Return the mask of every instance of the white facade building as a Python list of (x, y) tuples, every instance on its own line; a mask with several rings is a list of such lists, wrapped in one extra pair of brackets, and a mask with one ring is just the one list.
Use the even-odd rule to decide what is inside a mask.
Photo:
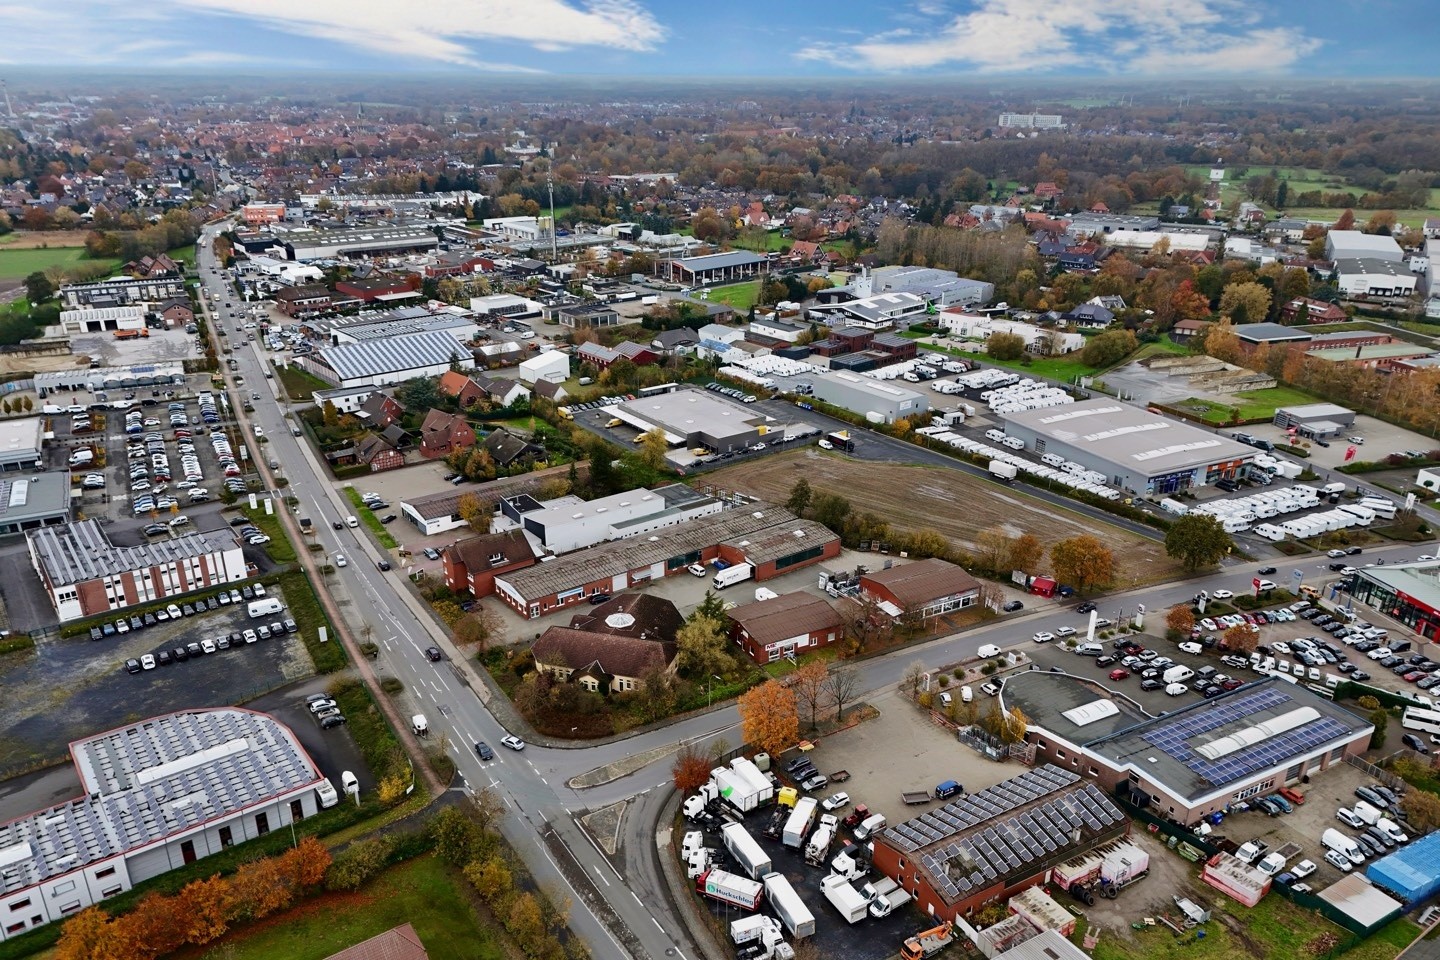
[(1018, 335), (1024, 339), (1027, 350), (1053, 355), (1068, 353), (1084, 347), (1084, 337), (1077, 333), (1044, 329), (1034, 324), (960, 312), (944, 311), (938, 315), (939, 326), (951, 331), (953, 335), (967, 339), (983, 341), (994, 333), (1005, 333)]
[(1002, 128), (1045, 129), (1053, 129), (1063, 127), (1062, 115), (1043, 115), (1035, 113), (1027, 114), (1006, 112), (999, 115), (998, 126)]
[(570, 356), (559, 350), (551, 350), (540, 353), (521, 362), (518, 368), (518, 377), (521, 382), (532, 386), (541, 380), (553, 383), (562, 383), (570, 377)]

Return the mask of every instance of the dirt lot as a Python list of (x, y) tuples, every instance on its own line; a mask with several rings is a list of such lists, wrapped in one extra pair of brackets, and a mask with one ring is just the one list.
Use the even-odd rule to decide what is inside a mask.
[(0, 240), (0, 247), (7, 249), (33, 249), (84, 246), (89, 230), (62, 230), (38, 232), (26, 231), (16, 231)]
[(1109, 526), (1099, 527), (1095, 521), (1077, 514), (1057, 511), (1054, 506), (1012, 490), (998, 490), (994, 485), (956, 470), (853, 460), (822, 455), (815, 448), (769, 457), (713, 473), (706, 480), (719, 488), (751, 494), (782, 503), (799, 476), (806, 476), (815, 490), (845, 495), (856, 510), (874, 513), (900, 529), (931, 527), (965, 550), (974, 550), (976, 536), (988, 527), (1001, 526), (1014, 536), (1029, 531), (1047, 544), (1083, 533), (1097, 534), (1114, 552), (1118, 569), (1116, 588), (1123, 589), (1179, 577), (1181, 569), (1166, 556), (1162, 545)]

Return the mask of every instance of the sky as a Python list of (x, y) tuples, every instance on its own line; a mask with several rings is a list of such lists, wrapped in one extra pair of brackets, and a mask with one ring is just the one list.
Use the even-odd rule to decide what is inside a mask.
[(1440, 71), (1431, 53), (1432, 36), (1418, 7), (1395, 0), (979, 0), (427, 0), (417, 6), (388, 0), (76, 0), (41, 5), (37, 0), (0, 0), (0, 35), (25, 39), (5, 45), (0, 63), (56, 69), (211, 72), (283, 71), (500, 73), (541, 75), (714, 77), (1015, 76), (1173, 77), (1270, 75), (1304, 77), (1435, 77)]

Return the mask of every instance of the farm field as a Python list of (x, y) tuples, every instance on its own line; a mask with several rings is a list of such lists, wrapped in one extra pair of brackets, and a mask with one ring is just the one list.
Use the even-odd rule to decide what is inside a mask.
[(846, 496), (855, 510), (883, 517), (896, 529), (932, 528), (965, 550), (976, 550), (976, 535), (989, 527), (1002, 526), (1014, 536), (1030, 531), (1047, 545), (1086, 532), (1101, 538), (1115, 554), (1118, 571), (1116, 588), (1123, 589), (1142, 584), (1167, 580), (1181, 575), (1181, 568), (1165, 555), (1163, 545), (1077, 514), (1057, 510), (1052, 504), (1026, 496), (1021, 490), (1009, 488), (948, 468), (858, 460), (809, 448), (772, 456), (705, 475), (703, 483), (784, 503), (797, 477), (805, 476), (816, 493), (825, 492)]
[(113, 260), (89, 260), (82, 246), (45, 248), (0, 246), (0, 280), (22, 280), (31, 273), (44, 270), (52, 266), (67, 267), (82, 263), (89, 264), (107, 264), (112, 268), (117, 262)]

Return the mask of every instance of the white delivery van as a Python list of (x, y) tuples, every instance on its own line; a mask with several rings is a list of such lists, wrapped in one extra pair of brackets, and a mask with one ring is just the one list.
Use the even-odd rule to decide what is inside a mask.
[(856, 841), (864, 841), (886, 827), (887, 823), (884, 814), (874, 814), (865, 820), (854, 829), (854, 837)]
[(1383, 815), (1381, 811), (1376, 808), (1372, 805), (1363, 800), (1357, 800), (1353, 807), (1353, 812), (1367, 825), (1373, 825), (1377, 823)]
[(94, 459), (93, 451), (89, 449), (78, 449), (72, 453), (68, 460), (68, 464), (73, 467), (92, 463)]
[(257, 618), (280, 613), (284, 607), (278, 598), (265, 598), (249, 602), (247, 610), (250, 618)]
[(1343, 856), (1357, 866), (1364, 862), (1365, 858), (1358, 845), (1352, 838), (1333, 828), (1328, 828), (1322, 835), (1321, 841), (1323, 846)]
[(1166, 684), (1184, 683), (1194, 677), (1194, 670), (1186, 666), (1181, 665), (1177, 665), (1166, 670), (1162, 676), (1162, 678)]
[(996, 645), (992, 644), (987, 644), (981, 646), (977, 651), (977, 656), (981, 658), (990, 658), (1000, 656), (1001, 652), (1000, 648)]
[(1172, 696), (1180, 696), (1185, 694), (1190, 689), (1182, 683), (1169, 683), (1165, 688), (1165, 694)]

